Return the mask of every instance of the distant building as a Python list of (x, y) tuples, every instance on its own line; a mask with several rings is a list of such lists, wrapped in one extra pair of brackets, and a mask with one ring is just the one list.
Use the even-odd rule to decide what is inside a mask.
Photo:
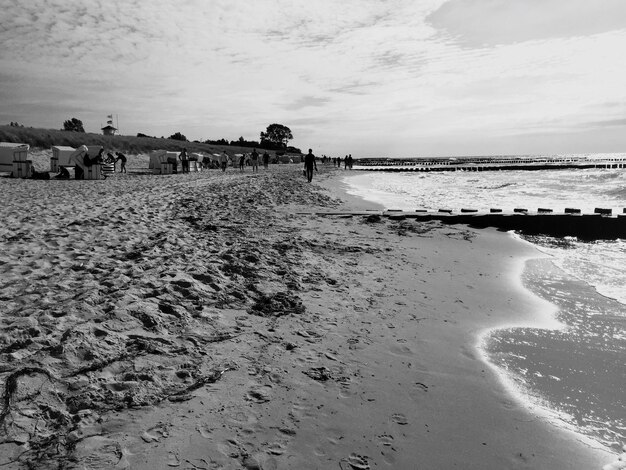
[(103, 131), (103, 135), (115, 135), (115, 132), (118, 130), (115, 127), (109, 124), (108, 125), (100, 129)]

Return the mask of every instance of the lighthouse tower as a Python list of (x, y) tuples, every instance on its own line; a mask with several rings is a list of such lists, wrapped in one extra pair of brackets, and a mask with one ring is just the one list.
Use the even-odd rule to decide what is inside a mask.
[(118, 129), (113, 126), (113, 115), (108, 115), (107, 125), (101, 129), (103, 133), (103, 135), (115, 135), (115, 134), (117, 130)]

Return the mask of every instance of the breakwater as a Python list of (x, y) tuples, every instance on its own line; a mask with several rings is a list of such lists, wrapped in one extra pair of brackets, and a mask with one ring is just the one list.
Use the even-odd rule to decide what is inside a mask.
[(623, 212), (615, 215), (611, 209), (596, 208), (593, 214), (584, 214), (577, 208), (568, 208), (562, 213), (556, 213), (548, 208), (541, 208), (535, 211), (530, 211), (524, 208), (517, 208), (506, 211), (494, 207), (488, 212), (482, 212), (472, 209), (461, 209), (460, 213), (447, 209), (440, 209), (436, 211), (419, 210), (413, 211), (390, 210), (349, 212), (329, 211), (306, 212), (320, 216), (360, 217), (384, 217), (394, 220), (413, 219), (419, 221), (427, 221), (436, 220), (446, 224), (462, 224), (478, 228), (492, 227), (504, 231), (514, 230), (530, 235), (544, 235), (556, 237), (572, 236), (584, 241), (626, 239), (626, 207)]
[(606, 169), (626, 169), (626, 158), (622, 157), (601, 158), (575, 157), (504, 157), (500, 158), (482, 157), (464, 157), (445, 159), (439, 158), (391, 159), (357, 159), (353, 167), (354, 170), (380, 171), (398, 171), (429, 172), (456, 171), (498, 171), (529, 170), (589, 169), (593, 168)]

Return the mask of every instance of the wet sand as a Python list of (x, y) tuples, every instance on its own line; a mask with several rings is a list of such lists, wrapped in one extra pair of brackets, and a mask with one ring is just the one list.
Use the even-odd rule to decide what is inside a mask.
[[(370, 206), (344, 194), (335, 169), (323, 167), (309, 186), (302, 176), (300, 165), (272, 165), (269, 172), (211, 171), (186, 175), (148, 175), (145, 155), (129, 158), (129, 174), (112, 176), (105, 181), (37, 181), (0, 178), (3, 196), (0, 265), (2, 292), (0, 299), (0, 381), (3, 395), (1, 465), (6, 468), (247, 469), (339, 468), (344, 469), (391, 468), (403, 469), (600, 468), (616, 455), (591, 446), (584, 438), (554, 426), (510, 395), (493, 369), (484, 363), (476, 346), (482, 330), (501, 323), (541, 321), (551, 308), (522, 287), (519, 276), (524, 259), (538, 255), (531, 247), (495, 230), (360, 217), (320, 217), (297, 214), (314, 208), (362, 209)], [(33, 157), (38, 170), (46, 169), (48, 154), (41, 152)]]

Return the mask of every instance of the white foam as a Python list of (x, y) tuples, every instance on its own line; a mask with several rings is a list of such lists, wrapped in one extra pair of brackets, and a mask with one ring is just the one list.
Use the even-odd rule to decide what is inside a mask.
[[(564, 412), (556, 410), (550, 407), (543, 397), (537, 393), (533, 394), (523, 379), (500, 367), (491, 361), (487, 352), (487, 341), (494, 332), (505, 329), (518, 327), (539, 328), (547, 330), (562, 330), (568, 326), (556, 318), (558, 307), (537, 295), (524, 286), (522, 280), (522, 274), (529, 260), (538, 259), (538, 257), (528, 256), (517, 259), (510, 273), (511, 283), (520, 290), (520, 294), (530, 299), (534, 306), (534, 314), (521, 321), (513, 321), (497, 325), (480, 331), (476, 339), (475, 348), (480, 358), (496, 376), (507, 393), (528, 412), (563, 430), (574, 433), (579, 441), (592, 448), (614, 452), (608, 446), (584, 434), (573, 423), (573, 417)], [(524, 243), (535, 246), (510, 231), (509, 235)]]

